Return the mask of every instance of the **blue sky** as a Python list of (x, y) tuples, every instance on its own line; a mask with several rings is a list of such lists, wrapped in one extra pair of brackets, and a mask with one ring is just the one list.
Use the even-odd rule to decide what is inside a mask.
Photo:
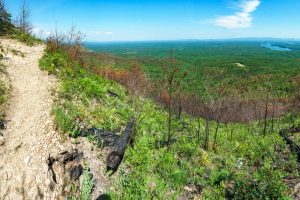
[[(48, 34), (54, 30), (56, 25), (59, 31), (64, 32), (68, 30), (73, 24), (86, 35), (86, 41), (125, 41), (148, 40), (166, 40), (189, 39), (213, 39), (255, 37), (299, 38), (300, 38), (300, 0), (27, 0), (31, 13), (31, 20), (35, 27), (34, 32), (41, 34)], [(5, 0), (9, 11), (15, 16), (17, 15), (21, 0)]]

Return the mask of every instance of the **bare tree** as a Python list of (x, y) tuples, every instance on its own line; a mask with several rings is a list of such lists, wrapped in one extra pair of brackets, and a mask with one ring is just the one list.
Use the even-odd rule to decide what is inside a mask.
[(48, 51), (52, 52), (56, 52), (59, 48), (62, 48), (62, 46), (64, 43), (65, 39), (65, 35), (62, 34), (58, 32), (58, 29), (56, 24), (55, 28), (54, 33), (53, 33), (46, 39), (47, 43), (47, 47)]
[(176, 89), (176, 96), (177, 112), (177, 119), (180, 120), (181, 118), (182, 113), (183, 109), (183, 93), (185, 86), (183, 83), (184, 83), (184, 79), (188, 76), (187, 72), (185, 72), (179, 77), (178, 78), (180, 79), (176, 80), (175, 91)]
[[(175, 96), (177, 92), (177, 98), (180, 97), (182, 90), (181, 90), (183, 78), (184, 79), (187, 75), (186, 71), (182, 73), (177, 65), (176, 61), (174, 57), (174, 51), (173, 49), (169, 51), (170, 57), (166, 60), (169, 62), (164, 62), (162, 66), (163, 76), (163, 80), (164, 88), (166, 88), (167, 92), (167, 102), (166, 102), (168, 110), (168, 118), (167, 122), (168, 126), (167, 143), (168, 147), (170, 145), (171, 139), (174, 133), (172, 130), (172, 113), (173, 107), (175, 103)], [(179, 115), (181, 115), (182, 110), (181, 103), (180, 101), (179, 108)]]
[(26, 0), (22, 0), (21, 6), (19, 11), (19, 15), (17, 21), (17, 25), (20, 30), (26, 33), (30, 34), (32, 30), (32, 25), (30, 19), (30, 11), (28, 7), (27, 1)]
[(172, 112), (173, 96), (174, 90), (175, 76), (178, 71), (178, 67), (175, 66), (173, 54), (174, 53), (173, 49), (171, 50), (170, 51), (170, 56), (168, 60), (170, 62), (166, 65), (163, 65), (163, 70), (164, 72), (166, 85), (169, 98), (167, 104), (168, 102), (167, 108), (168, 106), (168, 130), (167, 141), (167, 145), (170, 145), (171, 138), (173, 134), (172, 129)]
[(274, 130), (275, 113), (276, 115), (275, 111), (278, 109), (276, 109), (277, 105), (276, 100), (276, 96), (273, 86), (271, 87), (272, 101), (272, 108), (271, 123), (271, 132), (275, 131)]
[(267, 86), (266, 90), (265, 105), (264, 120), (263, 135), (266, 135), (268, 122), (267, 123), (268, 113), (269, 95), (269, 89)]
[(206, 151), (207, 150), (209, 146), (210, 128), (210, 122), (213, 118), (213, 111), (212, 106), (214, 103), (214, 101), (210, 98), (207, 100), (201, 100), (201, 102), (199, 104), (200, 110), (200, 114), (205, 120), (205, 134), (203, 143), (203, 147)]
[(215, 131), (213, 147), (216, 148), (217, 144), (218, 130), (219, 132), (220, 125), (222, 118), (223, 118), (225, 122), (227, 118), (222, 116), (224, 115), (228, 115), (227, 117), (230, 117), (230, 109), (228, 109), (228, 106), (223, 106), (227, 104), (226, 103), (225, 99), (223, 98), (224, 92), (224, 88), (222, 85), (219, 89), (218, 87), (217, 96), (215, 102), (215, 103), (213, 106), (214, 114), (214, 118), (216, 122), (216, 127)]
[(197, 118), (197, 133), (196, 131), (197, 135), (196, 133), (198, 144), (200, 141), (201, 127), (201, 123), (200, 118)]
[(213, 77), (206, 77), (204, 81), (203, 80), (203, 85), (205, 89), (204, 95), (205, 95), (202, 99), (200, 105), (199, 103), (200, 109), (200, 115), (204, 117), (205, 121), (205, 136), (203, 146), (203, 148), (207, 150), (209, 146), (210, 130), (210, 121), (215, 120), (217, 124), (216, 125), (215, 133), (214, 138), (214, 148), (216, 145), (217, 141), (217, 137), (221, 120), (223, 112), (223, 110), (222, 106), (223, 102), (222, 100), (224, 92), (224, 88), (222, 85), (216, 88), (215, 85), (208, 84), (212, 82), (206, 79), (211, 78), (215, 79), (222, 75), (222, 73), (219, 74)]
[(75, 59), (76, 60), (81, 64), (83, 64), (82, 52), (83, 42), (83, 41), (85, 37), (81, 32), (76, 30), (76, 26), (72, 24), (70, 30), (65, 37), (65, 44), (67, 49), (68, 55), (71, 59)]

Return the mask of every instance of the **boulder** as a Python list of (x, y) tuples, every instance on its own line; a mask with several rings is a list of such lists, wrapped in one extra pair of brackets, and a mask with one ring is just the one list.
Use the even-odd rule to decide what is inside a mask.
[(79, 179), (83, 172), (83, 168), (82, 165), (76, 165), (78, 166), (73, 166), (70, 171), (70, 178), (75, 181), (77, 181)]

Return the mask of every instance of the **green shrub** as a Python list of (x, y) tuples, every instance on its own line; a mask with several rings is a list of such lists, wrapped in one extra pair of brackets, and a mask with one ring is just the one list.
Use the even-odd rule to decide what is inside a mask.
[(34, 36), (24, 32), (17, 28), (14, 28), (11, 35), (12, 38), (24, 43), (29, 46), (33, 46), (37, 44), (41, 44), (42, 42), (43, 41), (39, 39)]
[(76, 106), (69, 102), (67, 102), (63, 104), (63, 105), (55, 107), (53, 110), (53, 111), (55, 118), (55, 122), (63, 133), (66, 133), (73, 137), (75, 137), (79, 135), (80, 131), (78, 122), (77, 118), (81, 115), (80, 114)]
[(94, 184), (94, 183), (91, 177), (90, 176), (89, 168), (85, 165), (84, 167), (83, 176), (83, 183), (81, 187), (80, 199), (83, 200), (91, 200), (91, 195)]
[(284, 183), (283, 178), (284, 178), (283, 174), (279, 171), (270, 169), (263, 169), (257, 171), (250, 175), (248, 172), (240, 172), (238, 176), (237, 176), (235, 180), (234, 195), (236, 199), (282, 199), (286, 198), (285, 193), (288, 187)]

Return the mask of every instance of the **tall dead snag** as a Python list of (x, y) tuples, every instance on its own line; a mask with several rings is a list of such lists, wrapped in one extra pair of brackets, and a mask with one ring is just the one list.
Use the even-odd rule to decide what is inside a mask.
[(168, 131), (167, 144), (169, 145), (173, 134), (171, 129), (172, 123), (172, 112), (171, 114), (172, 109), (174, 84), (175, 75), (178, 71), (179, 70), (174, 64), (173, 50), (171, 50), (170, 53), (170, 57), (169, 59), (170, 65), (164, 68), (164, 69), (166, 73), (167, 89), (169, 97), (168, 106)]
[(200, 141), (201, 127), (201, 123), (200, 118), (197, 118), (197, 132), (196, 136), (197, 134), (197, 140), (199, 144)]
[(275, 119), (277, 108), (277, 100), (278, 96), (277, 96), (273, 87), (272, 85), (271, 89), (272, 99), (272, 106), (271, 121), (271, 130), (272, 134), (274, 130)]
[(210, 131), (209, 128), (210, 130), (209, 120), (207, 117), (205, 120), (206, 125), (205, 123), (205, 137), (203, 145), (203, 148), (206, 150), (208, 150), (209, 144), (209, 135)]
[(184, 74), (180, 74), (180, 75), (176, 81), (175, 90), (176, 88), (176, 96), (177, 112), (177, 119), (180, 120), (181, 118), (182, 113), (183, 109), (183, 100), (184, 102), (183, 95), (184, 87), (185, 87), (183, 83), (185, 78), (189, 75), (188, 74), (187, 72), (182, 73)]
[(30, 19), (30, 11), (28, 7), (27, 2), (26, 0), (22, 0), (22, 3), (20, 8), (19, 15), (17, 21), (17, 25), (19, 29), (25, 33), (26, 33), (30, 34), (32, 30), (32, 25)]
[(202, 102), (198, 104), (200, 112), (199, 114), (205, 119), (205, 136), (203, 146), (204, 149), (207, 150), (209, 146), (210, 132), (210, 121), (212, 120), (216, 120), (217, 124), (215, 131), (214, 140), (214, 148), (216, 145), (217, 141), (217, 137), (219, 129), (219, 126), (222, 118), (222, 114), (224, 114), (222, 108), (223, 101), (222, 100), (225, 88), (221, 85), (221, 86), (217, 88), (215, 86), (207, 84), (211, 82), (207, 79), (210, 78), (219, 78), (219, 76), (222, 76), (222, 71), (221, 73), (214, 77), (206, 77), (203, 81), (202, 85), (203, 83), (205, 90), (204, 94), (200, 102)]
[(144, 119), (147, 115), (149, 113), (144, 113), (143, 111), (145, 104), (145, 99), (142, 97), (148, 97), (151, 93), (153, 88), (151, 83), (146, 77), (144, 72), (139, 65), (140, 64), (132, 60), (131, 65), (131, 67), (124, 83), (128, 89), (131, 99), (131, 103), (134, 110), (134, 114), (133, 115), (134, 119), (136, 119), (136, 126), (138, 126)]
[(218, 132), (220, 127), (220, 123), (223, 117), (224, 121), (226, 121), (226, 117), (222, 116), (223, 115), (228, 115), (227, 117), (231, 116), (229, 115), (230, 111), (225, 108), (227, 107), (223, 108), (223, 105), (227, 104), (225, 103), (227, 102), (223, 99), (224, 91), (225, 87), (224, 89), (223, 85), (222, 87), (218, 88), (216, 100), (213, 106), (214, 118), (216, 122), (216, 125), (214, 139), (213, 148), (216, 148), (217, 144), (217, 142)]
[(178, 92), (178, 98), (177, 96), (178, 100), (178, 103), (177, 101), (178, 107), (178, 112), (177, 119), (180, 120), (181, 119), (182, 109), (182, 101), (181, 92)]
[(206, 151), (207, 150), (209, 146), (210, 128), (210, 122), (213, 118), (213, 113), (212, 106), (214, 102), (211, 99), (207, 101), (203, 100), (202, 100), (199, 106), (200, 107), (200, 111), (201, 115), (205, 120), (205, 135), (203, 143), (203, 147)]
[(266, 88), (266, 94), (265, 105), (264, 120), (263, 135), (266, 135), (267, 131), (267, 129), (268, 121), (267, 123), (268, 112), (269, 96), (269, 90), (270, 89)]
[[(172, 130), (172, 114), (173, 106), (175, 99), (176, 92), (181, 91), (182, 83), (183, 80), (187, 75), (186, 71), (182, 74), (179, 67), (177, 65), (176, 61), (174, 57), (174, 51), (170, 49), (170, 55), (166, 62), (164, 62), (162, 66), (163, 76), (163, 80), (164, 88), (166, 88), (168, 97), (167, 100), (168, 118), (167, 122), (168, 126), (167, 143), (168, 147), (170, 145), (171, 139), (174, 133)], [(181, 111), (180, 109), (180, 113), (181, 115)]]
[(110, 151), (109, 155), (107, 157), (107, 170), (111, 170), (114, 172), (116, 172), (123, 159), (127, 146), (132, 138), (135, 131), (135, 120), (133, 117), (128, 124), (123, 134), (120, 138), (116, 140), (113, 146)]
[(217, 145), (217, 138), (220, 125), (220, 121), (218, 119), (216, 126), (214, 138), (213, 148), (215, 149)]

